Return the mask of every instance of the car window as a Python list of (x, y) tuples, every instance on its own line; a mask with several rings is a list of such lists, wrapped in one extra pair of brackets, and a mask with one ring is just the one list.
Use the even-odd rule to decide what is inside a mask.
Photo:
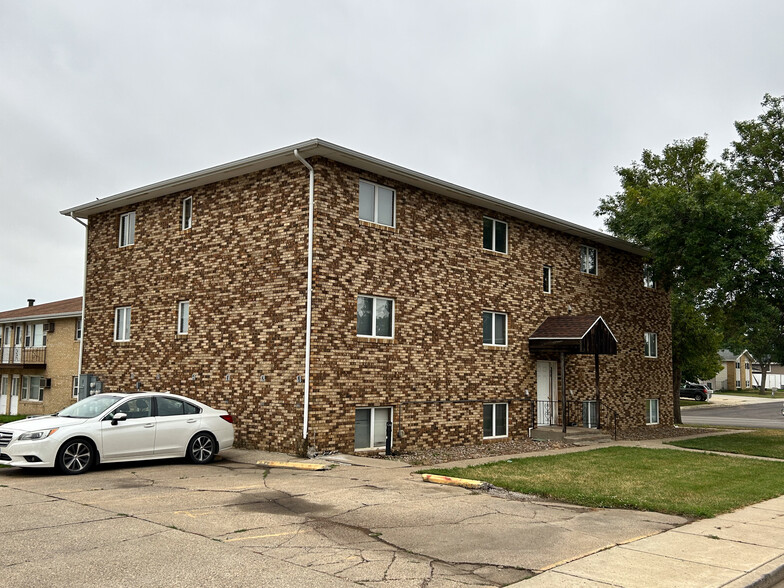
[(125, 413), (128, 420), (133, 419), (149, 417), (151, 416), (151, 405), (150, 398), (144, 398), (132, 399), (122, 404), (106, 416), (110, 419), (116, 414), (121, 413)]
[(198, 414), (202, 411), (201, 410), (200, 408), (196, 406), (186, 402), (184, 402), (184, 406), (185, 414)]
[(88, 397), (64, 409), (57, 414), (60, 416), (79, 418), (89, 418), (97, 416), (107, 409), (113, 404), (122, 398), (118, 396), (100, 394)]
[(178, 399), (156, 396), (157, 408), (157, 416), (167, 416), (180, 415), (184, 414), (184, 403)]

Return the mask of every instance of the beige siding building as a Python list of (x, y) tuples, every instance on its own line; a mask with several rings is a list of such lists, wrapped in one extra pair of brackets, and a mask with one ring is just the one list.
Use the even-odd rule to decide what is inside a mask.
[(28, 300), (28, 306), (0, 313), (0, 414), (44, 415), (59, 411), (76, 400), (75, 391), (81, 336), (82, 297), (37, 305), (32, 300)]
[(371, 450), (385, 445), (387, 423), (391, 423), (394, 448), (431, 447), (526, 437), (533, 426), (616, 426), (627, 429), (673, 424), (670, 316), (668, 294), (646, 279), (645, 251), (627, 242), (319, 140), (314, 140), (99, 200), (62, 212), (89, 220), (83, 373), (99, 377), (105, 391), (161, 390), (187, 395), (234, 413), (238, 444), (289, 451), (306, 442), (320, 449)]

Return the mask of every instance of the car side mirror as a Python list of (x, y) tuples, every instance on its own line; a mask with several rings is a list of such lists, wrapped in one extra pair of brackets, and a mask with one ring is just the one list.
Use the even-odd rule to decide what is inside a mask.
[(117, 425), (119, 421), (124, 421), (128, 418), (126, 413), (116, 413), (113, 417), (111, 421), (112, 426), (113, 425)]

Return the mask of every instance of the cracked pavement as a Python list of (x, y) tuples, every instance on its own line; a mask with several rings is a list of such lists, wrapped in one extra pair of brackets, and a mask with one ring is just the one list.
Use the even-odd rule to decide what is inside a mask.
[(687, 522), (680, 517), (633, 511), (592, 509), (534, 499), (518, 500), (452, 487), (423, 483), (406, 464), (364, 459), (370, 467), (343, 464), (322, 472), (260, 468), (254, 465), (261, 452), (229, 450), (221, 461), (202, 467), (177, 461), (145, 462), (101, 467), (85, 475), (70, 477), (37, 470), (0, 469), (0, 528), (4, 539), (0, 554), (4, 586), (72, 585), (205, 586), (375, 586), (415, 587), (502, 586), (523, 580), (540, 571), (645, 536), (654, 535)]

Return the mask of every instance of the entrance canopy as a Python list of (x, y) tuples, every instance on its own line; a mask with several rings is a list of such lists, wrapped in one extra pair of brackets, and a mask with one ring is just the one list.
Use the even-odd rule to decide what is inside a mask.
[(560, 352), (568, 354), (588, 354), (593, 355), (604, 354), (613, 355), (617, 354), (617, 340), (601, 316), (595, 315), (584, 315), (580, 316), (566, 315), (567, 316), (548, 317), (529, 338), (529, 347), (531, 352)]

